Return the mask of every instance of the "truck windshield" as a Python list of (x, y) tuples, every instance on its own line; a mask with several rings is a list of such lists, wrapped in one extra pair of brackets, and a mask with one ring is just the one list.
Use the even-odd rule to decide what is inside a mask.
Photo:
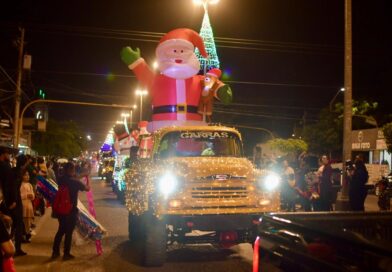
[(170, 132), (164, 135), (161, 140), (158, 149), (158, 158), (179, 157), (229, 157), (227, 156), (236, 157), (242, 157), (242, 145), (238, 135), (232, 132), (220, 131), (176, 131), (174, 132)]

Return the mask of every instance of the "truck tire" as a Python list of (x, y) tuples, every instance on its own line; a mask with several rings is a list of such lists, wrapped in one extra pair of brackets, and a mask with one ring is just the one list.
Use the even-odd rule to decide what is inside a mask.
[(156, 218), (154, 215), (148, 214), (146, 219), (145, 230), (144, 261), (144, 265), (149, 267), (154, 266), (162, 266), (165, 262), (166, 258), (167, 238), (166, 225), (164, 220)]
[(128, 221), (128, 232), (129, 240), (132, 242), (137, 242), (143, 240), (143, 233), (142, 220), (141, 216), (134, 215), (129, 212)]

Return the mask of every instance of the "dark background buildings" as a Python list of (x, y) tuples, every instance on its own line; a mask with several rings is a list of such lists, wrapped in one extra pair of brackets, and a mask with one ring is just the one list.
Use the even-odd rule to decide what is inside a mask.
[[(301, 126), (303, 122), (315, 122), (320, 109), (327, 106), (332, 98), (343, 85), (344, 0), (221, 0), (217, 6), (210, 6), (209, 11), (225, 81), (232, 86), (235, 98), (233, 106), (227, 107), (217, 104), (214, 119), (224, 123), (267, 128), (284, 137), (290, 135), (296, 126)], [(17, 25), (24, 24), (26, 31), (26, 52), (32, 55), (32, 72), (24, 76), (23, 87), (27, 94), (24, 99), (32, 98), (40, 88), (45, 90), (48, 98), (109, 103), (137, 103), (134, 92), (137, 87), (137, 81), (119, 58), (120, 49), (124, 46), (140, 47), (144, 58), (151, 64), (154, 59), (154, 51), (160, 35), (175, 28), (184, 27), (200, 30), (203, 13), (202, 8), (193, 5), (192, 0), (94, 1), (26, 1), (8, 1), (2, 4), (0, 15), (0, 64), (12, 76), (16, 76), (17, 52), (13, 42), (18, 36)], [(392, 61), (391, 47), (392, 3), (387, 0), (364, 1), (356, 0), (353, 5), (353, 98), (380, 102), (380, 112), (389, 113), (391, 108), (389, 82), (392, 77), (391, 65)], [(56, 105), (50, 107), (50, 116), (57, 119), (74, 120), (98, 142), (103, 140), (108, 130), (119, 117), (121, 110)], [(266, 138), (266, 133), (250, 129), (241, 129), (249, 145)], [(0, 74), (0, 89), (11, 91), (16, 89)], [(2, 106), (13, 103), (12, 99), (1, 102)], [(9, 93), (2, 92), (0, 99)]]

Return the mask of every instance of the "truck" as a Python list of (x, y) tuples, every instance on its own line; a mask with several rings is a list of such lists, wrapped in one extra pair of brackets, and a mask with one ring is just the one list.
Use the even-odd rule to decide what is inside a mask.
[(253, 272), (264, 271), (266, 264), (263, 260), (268, 260), (268, 266), (273, 265), (281, 271), (366, 271), (392, 271), (392, 212), (313, 212), (311, 213), (272, 213), (262, 215), (258, 229), (258, 235), (254, 243)]
[[(140, 146), (150, 147), (142, 151), (143, 157), (133, 164), (126, 176), (126, 187), (125, 200), (129, 213), (128, 231), (130, 242), (143, 253), (144, 266), (161, 266), (165, 262), (166, 254), (171, 244), (189, 244), (208, 243), (223, 247), (229, 247), (237, 243), (252, 242), (256, 236), (257, 224), (262, 213), (280, 210), (279, 176), (269, 171), (256, 169), (252, 163), (244, 156), (241, 135), (236, 129), (218, 125), (206, 125), (202, 126), (171, 126), (161, 128), (149, 135), (141, 138)], [(149, 143), (143, 143), (144, 139)]]

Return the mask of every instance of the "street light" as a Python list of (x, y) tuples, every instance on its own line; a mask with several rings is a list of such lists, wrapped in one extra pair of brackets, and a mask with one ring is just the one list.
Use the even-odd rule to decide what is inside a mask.
[(132, 107), (134, 108), (130, 110), (130, 123), (132, 129), (133, 123), (133, 110), (137, 108), (137, 106), (135, 103)]
[(147, 95), (149, 93), (145, 90), (136, 90), (135, 94), (138, 96), (140, 96), (140, 121), (142, 121), (142, 112), (143, 100), (143, 96)]
[(345, 89), (343, 86), (342, 89), (341, 87), (332, 99), (329, 104), (329, 108), (331, 112), (332, 110), (333, 104), (335, 100), (339, 94), (345, 91)]
[(193, 0), (193, 3), (197, 5), (203, 5), (205, 9), (206, 7), (207, 9), (207, 5), (210, 4), (216, 4), (220, 1), (218, 0)]
[(92, 137), (91, 139), (91, 135), (87, 135), (86, 137), (88, 141), (91, 141)]

